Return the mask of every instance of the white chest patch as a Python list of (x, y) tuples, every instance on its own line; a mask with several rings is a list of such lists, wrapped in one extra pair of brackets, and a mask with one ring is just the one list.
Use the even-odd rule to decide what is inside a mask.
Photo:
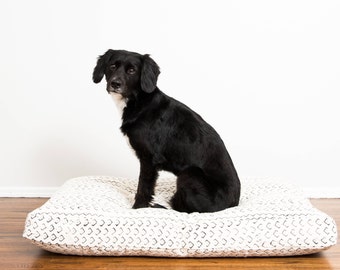
[[(124, 108), (126, 107), (127, 100), (125, 99), (119, 94), (111, 92), (110, 94), (112, 98), (116, 105), (118, 112), (120, 115), (120, 117), (122, 117)], [(133, 150), (133, 149), (130, 143), (129, 139), (125, 134), (124, 137), (125, 138), (127, 143), (129, 147)]]
[(123, 111), (126, 106), (126, 104), (127, 100), (125, 99), (119, 94), (111, 92), (110, 94), (116, 105), (118, 111), (121, 117), (122, 117)]

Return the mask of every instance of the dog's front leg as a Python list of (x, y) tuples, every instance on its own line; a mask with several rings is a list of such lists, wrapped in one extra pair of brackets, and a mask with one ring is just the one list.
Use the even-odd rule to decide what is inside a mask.
[(140, 172), (138, 185), (137, 192), (135, 198), (135, 202), (133, 206), (134, 209), (146, 207), (149, 207), (149, 203), (151, 202), (152, 197), (154, 194), (154, 190), (156, 181), (158, 174), (156, 169), (151, 165), (147, 163), (141, 161), (140, 166)]

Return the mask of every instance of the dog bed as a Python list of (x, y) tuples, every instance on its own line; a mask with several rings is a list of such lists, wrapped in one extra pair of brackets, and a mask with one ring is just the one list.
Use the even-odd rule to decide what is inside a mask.
[[(23, 236), (42, 248), (49, 251), (63, 254), (109, 256), (153, 256), (176, 257), (211, 257), (286, 256), (316, 253), (335, 245), (337, 240), (337, 231), (335, 221), (324, 213), (314, 208), (298, 189), (288, 185), (262, 180), (252, 180), (242, 181), (241, 197), (239, 206), (214, 213), (183, 213), (172, 210), (156, 208), (131, 209), (137, 184), (136, 180), (111, 177), (80, 177), (68, 181), (42, 206), (28, 214)], [(175, 189), (175, 178), (158, 179), (155, 200), (169, 201)]]

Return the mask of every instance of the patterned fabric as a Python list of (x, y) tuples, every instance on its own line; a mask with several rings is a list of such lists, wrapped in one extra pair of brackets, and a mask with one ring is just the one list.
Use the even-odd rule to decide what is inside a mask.
[[(213, 213), (182, 213), (171, 210), (156, 208), (131, 209), (138, 181), (112, 177), (82, 177), (67, 181), (44, 205), (28, 214), (23, 236), (44, 249), (58, 253), (80, 255), (194, 257), (235, 257), (258, 256), (288, 256), (315, 253), (335, 245), (337, 240), (337, 231), (335, 221), (324, 213), (314, 208), (298, 189), (291, 186), (260, 180), (242, 181), (240, 206)], [(169, 201), (175, 189), (175, 179), (158, 179), (155, 201)]]

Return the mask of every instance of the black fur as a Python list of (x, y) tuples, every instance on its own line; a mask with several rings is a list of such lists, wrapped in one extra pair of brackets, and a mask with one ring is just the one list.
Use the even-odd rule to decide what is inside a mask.
[(215, 130), (196, 113), (185, 105), (161, 92), (157, 87), (157, 79), (160, 72), (158, 66), (149, 56), (121, 50), (108, 50), (104, 55), (100, 56), (93, 73), (93, 81), (98, 84), (105, 75), (107, 83), (107, 91), (119, 96), (126, 104), (122, 116), (121, 130), (129, 139), (131, 145), (140, 161), (140, 173), (138, 187), (133, 208), (149, 207), (151, 202), (159, 170), (165, 170), (174, 173), (177, 177), (177, 190), (170, 202), (174, 210), (185, 212), (213, 212), (238, 205), (240, 194), (240, 182), (235, 168), (222, 140)]

